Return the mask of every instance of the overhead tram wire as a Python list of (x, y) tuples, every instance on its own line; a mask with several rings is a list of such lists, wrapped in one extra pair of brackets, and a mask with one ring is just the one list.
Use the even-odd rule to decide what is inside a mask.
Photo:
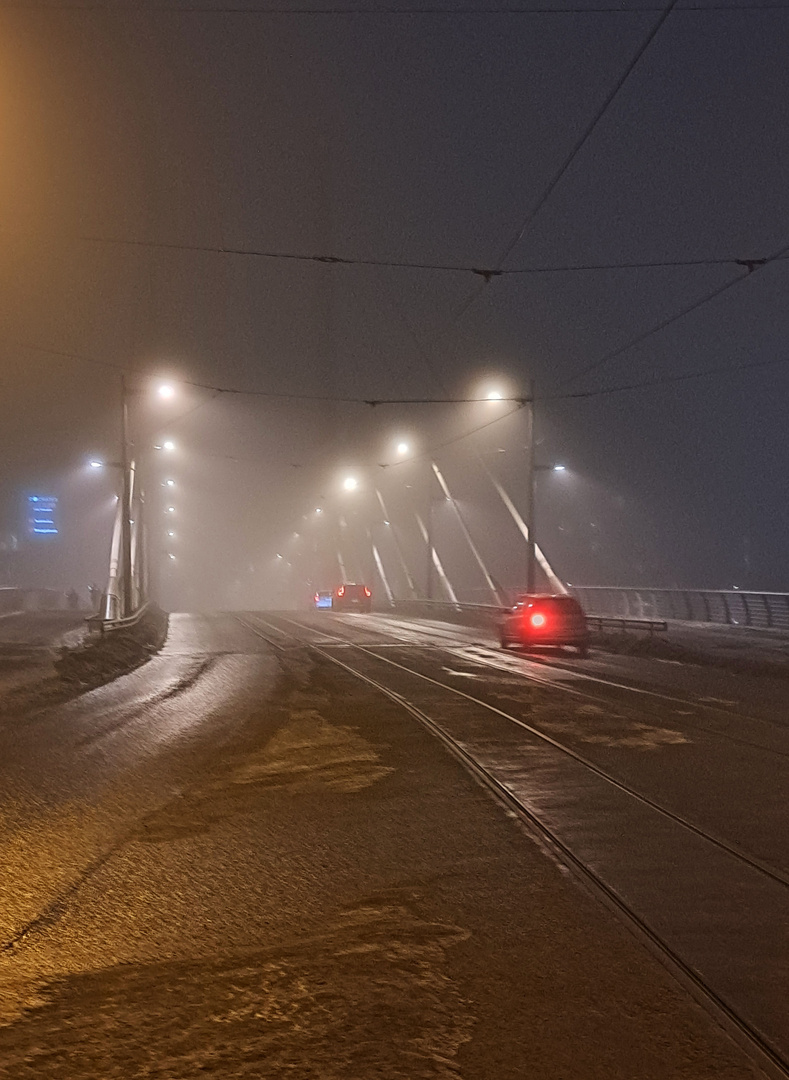
[(583, 391), (549, 394), (537, 398), (538, 401), (548, 401), (592, 398), (661, 386), (721, 375), (732, 375), (748, 371), (780, 366), (789, 364), (789, 356), (767, 360), (731, 365), (723, 365), (696, 371), (679, 374), (662, 376), (631, 383)]
[[(176, 383), (209, 392), (211, 396), (207, 401), (194, 407), (172, 421), (177, 424), (193, 412), (223, 395), (243, 397), (256, 397), (277, 401), (330, 402), (374, 407), (390, 405), (419, 404), (455, 404), (489, 402), (488, 398), (466, 397), (376, 398), (304, 394), (246, 389), (211, 384), (185, 379), (172, 379)], [(617, 386), (535, 396), (535, 401), (550, 401), (589, 398), (721, 374), (734, 374), (744, 371), (788, 364), (789, 356), (770, 360), (723, 366), (690, 373), (668, 376)], [(80, 353), (55, 349), (6, 339), (4, 344), (61, 359), (100, 366), (113, 371), (146, 378), (154, 377), (151, 371), (103, 360)], [(531, 397), (520, 395), (495, 399), (499, 402), (515, 404), (516, 408), (505, 414), (510, 415), (530, 402)], [(487, 423), (467, 434), (490, 426)]]
[[(170, 381), (186, 386), (207, 391), (217, 395), (221, 394), (233, 396), (257, 397), (278, 401), (333, 402), (343, 404), (356, 404), (371, 407), (393, 404), (455, 404), (488, 402), (488, 398), (472, 397), (443, 397), (379, 398), (341, 395), (311, 394), (262, 390), (224, 386), (183, 378), (174, 377)], [(57, 349), (6, 338), (1, 344), (40, 353), (60, 359), (100, 366), (107, 369), (146, 378), (155, 377), (155, 373), (139, 368), (104, 360), (81, 353)], [(524, 404), (529, 400), (521, 395), (501, 396), (497, 401)]]
[[(512, 252), (522, 240), (574, 161), (588, 141), (622, 89), (677, 4), (679, 0), (670, 0), (638, 48), (625, 69), (604, 99), (542, 192), (535, 204), (523, 219), (512, 237), (504, 247), (496, 263), (496, 268), (500, 270)], [(488, 285), (487, 280), (467, 298), (452, 320), (457, 323), (464, 317)]]
[[(384, 470), (428, 458), (439, 450), (470, 437), (501, 422), (521, 410), (527, 403), (517, 402), (513, 408), (493, 419), (478, 425), (460, 434), (426, 449), (405, 459), (388, 463), (373, 461), (361, 463), (364, 467), (375, 467)], [(302, 462), (289, 460), (278, 461), (266, 456), (266, 464), (290, 469), (325, 470), (326, 466), (325, 457), (319, 460)], [(260, 458), (248, 458), (202, 450), (195, 451), (200, 456), (213, 459), (230, 461), (240, 464), (260, 465)]]
[(632, 58), (627, 67), (601, 104), (542, 193), (536, 204), (525, 217), (513, 237), (505, 246), (498, 260), (498, 265), (502, 266), (515, 248), (521, 241), (573, 162), (584, 146), (618, 95), (677, 4), (678, 0), (670, 0)]
[(560, 388), (571, 384), (591, 373), (599, 370), (631, 349), (720, 296), (735, 286), (747, 280), (770, 264), (785, 260), (789, 254), (789, 244), (769, 257), (751, 262), (740, 262), (746, 272), (713, 289), (684, 307), (678, 312), (661, 320), (657, 324), (635, 336), (622, 345), (608, 352), (596, 360), (585, 366), (559, 384)]
[(543, 265), (534, 267), (494, 268), (469, 264), (429, 262), (343, 256), (334, 254), (307, 254), (287, 251), (192, 244), (179, 244), (174, 242), (88, 236), (78, 236), (78, 240), (82, 243), (145, 248), (146, 249), (235, 256), (277, 261), (391, 269), (419, 270), (452, 273), (468, 273), (489, 280), (497, 277), (563, 273), (650, 269), (692, 268), (722, 265), (736, 265), (748, 268), (761, 264), (768, 259), (726, 256), (614, 262)]
[[(729, 255), (707, 257), (552, 264), (529, 267), (494, 268), (480, 265), (357, 257), (329, 254), (307, 254), (299, 252), (181, 243), (162, 241), (80, 235), (73, 238), (80, 243), (201, 254), (224, 255), (266, 260), (352, 267), (415, 270), (476, 275), (489, 281), (495, 278), (550, 274), (619, 271), (629, 270), (702, 268), (718, 266), (739, 266), (750, 271), (768, 262), (786, 259), (787, 253), (765, 257), (748, 257)], [(0, 226), (0, 233), (13, 236), (26, 236), (27, 233)]]

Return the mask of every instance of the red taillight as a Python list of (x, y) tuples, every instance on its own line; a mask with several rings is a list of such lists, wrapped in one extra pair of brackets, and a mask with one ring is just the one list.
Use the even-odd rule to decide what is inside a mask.
[(370, 598), (371, 596), (371, 591), (368, 587), (364, 587), (364, 593), (366, 597)]
[(319, 593), (315, 593), (314, 597), (314, 601), (317, 603), (319, 601), (320, 597), (319, 598)]
[(338, 598), (344, 596), (345, 591), (345, 587), (344, 586), (340, 586), (337, 591)]
[(531, 625), (535, 627), (540, 627), (544, 626), (546, 622), (546, 618), (544, 614), (538, 612), (531, 615), (530, 620)]

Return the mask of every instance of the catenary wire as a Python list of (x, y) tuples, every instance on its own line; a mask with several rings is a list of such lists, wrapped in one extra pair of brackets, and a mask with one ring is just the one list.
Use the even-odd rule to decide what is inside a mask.
[(660, 320), (657, 324), (638, 334), (621, 345), (588, 364), (560, 383), (560, 387), (566, 386), (602, 368), (631, 349), (720, 296), (741, 282), (750, 278), (771, 263), (783, 260), (789, 252), (788, 244), (769, 257), (744, 266), (746, 272), (714, 288), (673, 314)]
[[(505, 244), (496, 262), (496, 269), (501, 269), (512, 252), (522, 240), (558, 185), (593, 134), (637, 66), (639, 62), (677, 4), (678, 0), (670, 0), (641, 43), (626, 67), (596, 110), (571, 148), (540, 194), (536, 202), (521, 221), (510, 240)], [(456, 325), (463, 319), (485, 290), (490, 280), (489, 276), (467, 297), (455, 314), (453, 321)]]
[[(499, 403), (516, 405), (512, 412), (529, 403), (529, 396), (507, 396), (497, 399), (463, 397), (383, 398), (368, 398), (345, 396), (287, 393), (222, 386), (174, 377), (171, 381), (211, 393), (211, 401), (221, 395), (257, 397), (267, 399), (361, 405), (372, 407), (388, 405), (482, 403), (487, 405)], [(789, 356), (767, 360), (716, 367), (688, 373), (662, 376), (644, 381), (582, 391), (559, 392), (535, 397), (536, 401), (584, 399), (717, 375), (735, 374), (746, 371), (789, 364)], [(100, 366), (121, 373), (138, 375), (147, 378), (156, 377), (149, 371), (106, 361), (80, 353), (54, 349), (38, 345), (7, 340), (6, 344), (58, 358)]]
[(536, 399), (542, 401), (581, 399), (597, 397), (693, 380), (721, 375), (729, 375), (751, 370), (780, 366), (789, 364), (789, 357), (778, 358), (732, 365), (723, 365), (681, 374), (661, 376), (651, 379), (616, 386), (593, 389), (593, 390), (544, 395)]
[(735, 255), (696, 258), (572, 263), (513, 268), (489, 267), (459, 263), (353, 257), (331, 254), (309, 254), (285, 251), (178, 243), (162, 241), (137, 240), (91, 236), (79, 236), (79, 242), (116, 246), (126, 246), (157, 250), (236, 256), (278, 261), (311, 263), (342, 266), (418, 270), (457, 273), (468, 273), (484, 278), (487, 284), (492, 278), (559, 273), (674, 268), (687, 268), (735, 265), (747, 268), (758, 266), (768, 260), (764, 257), (747, 257)]

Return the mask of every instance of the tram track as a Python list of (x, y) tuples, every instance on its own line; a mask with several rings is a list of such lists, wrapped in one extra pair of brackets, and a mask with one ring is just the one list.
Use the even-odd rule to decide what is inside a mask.
[[(753, 1019), (752, 1010), (722, 990), (667, 932), (653, 912), (640, 910), (619, 884), (603, 872), (535, 806), (515, 789), (505, 770), (496, 767), (468, 741), (435, 716), (441, 704), (423, 705), (414, 700), (419, 694), (397, 690), (390, 682), (397, 679), (418, 680), (433, 694), (450, 695), (467, 703), (468, 707), (512, 726), (568, 759), (614, 791), (639, 804), (641, 814), (657, 814), (673, 829), (682, 830), (697, 845), (704, 844), (707, 858), (724, 885), (729, 875), (733, 893), (743, 889), (745, 881), (753, 889), (753, 875), (759, 875), (762, 883), (755, 893), (769, 896), (771, 904), (780, 895), (776, 908), (786, 910), (789, 877), (784, 870), (768, 865), (635, 790), (560, 741), (486, 701), (376, 651), (376, 643), (365, 644), (312, 628), (277, 614), (276, 622), (256, 616), (239, 619), (246, 627), (280, 651), (302, 646), (388, 697), (425, 726), (503, 804), (512, 811), (548, 846), (558, 860), (597, 894), (618, 915), (748, 1051), (768, 1075), (789, 1078), (789, 1031), (786, 1040), (778, 1040)], [(591, 697), (580, 690), (527, 674), (523, 677), (547, 689)], [(378, 667), (371, 673), (356, 661), (349, 662), (333, 654), (339, 644)], [(390, 677), (385, 682), (379, 677), (382, 664)], [(426, 648), (444, 649), (440, 643), (426, 643)], [(729, 859), (725, 869), (717, 864)], [(294, 629), (283, 629), (282, 622)]]
[[(612, 775), (589, 759), (538, 728), (477, 697), (389, 658), (377, 655), (375, 645), (366, 646), (326, 635), (329, 645), (337, 642), (346, 643), (381, 662), (433, 685), (492, 713), (570, 757), (614, 787), (711, 843), (777, 882), (789, 888), (789, 874), (751, 856), (734, 845), (696, 825), (688, 819), (661, 805)], [(328, 659), (334, 659), (318, 645), (310, 643), (309, 647), (314, 648)], [(535, 681), (552, 689), (558, 688), (547, 680)], [(342, 662), (333, 660), (364, 679), (361, 674)]]
[[(458, 644), (450, 635), (441, 633), (431, 626), (429, 632), (433, 639), (424, 641), (421, 646), (414, 642), (408, 643), (416, 648), (435, 648), (445, 651), (464, 662), (486, 667), (493, 672), (508, 673), (532, 683), (598, 704), (611, 705), (604, 691), (611, 691), (633, 696), (637, 702), (648, 701), (657, 705), (665, 704), (691, 711), (682, 713), (683, 724), (686, 728), (779, 757), (789, 758), (789, 751), (766, 745), (761, 741), (717, 727), (710, 727), (692, 718), (694, 713), (754, 725), (761, 729), (773, 727), (768, 721), (741, 711), (714, 703), (696, 700), (622, 682), (581, 669), (577, 666), (544, 656), (519, 657), (511, 652), (502, 654), (500, 650), (480, 643)], [(550, 672), (568, 674), (577, 685), (538, 674), (534, 667), (543, 668)], [(337, 643), (342, 642), (349, 647), (363, 645), (370, 648), (384, 647), (384, 643), (360, 643), (337, 638)], [(517, 662), (526, 659), (531, 669), (527, 670)], [(600, 692), (594, 693), (589, 687), (600, 687)], [(387, 643), (385, 647), (398, 647), (392, 643)], [(398, 630), (397, 624), (390, 633)], [(578, 683), (586, 685), (582, 690)], [(374, 632), (383, 633), (376, 628)]]

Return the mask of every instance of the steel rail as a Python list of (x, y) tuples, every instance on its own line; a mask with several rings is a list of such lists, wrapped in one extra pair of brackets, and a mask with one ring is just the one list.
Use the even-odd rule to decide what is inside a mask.
[[(718, 714), (722, 716), (760, 725), (777, 726), (770, 721), (736, 710), (707, 702), (678, 697), (658, 691), (622, 683), (579, 670), (569, 664), (554, 661), (540, 657), (528, 656), (528, 663), (534, 663), (553, 671), (571, 673), (581, 681), (595, 683), (601, 686), (688, 707), (698, 711)], [(520, 675), (526, 681), (530, 681), (585, 698), (591, 702), (609, 704), (605, 697), (587, 692), (542, 678), (529, 672), (499, 666), (493, 660), (480, 655), (467, 656), (466, 648), (472, 649), (476, 646), (438, 646), (462, 659), (471, 660), (493, 671), (507, 671)], [(789, 752), (776, 749), (737, 735), (695, 723), (687, 717), (683, 717), (685, 726), (694, 730), (714, 735), (734, 743), (752, 747), (774, 756), (789, 757)]]
[[(672, 948), (651, 925), (628, 904), (548, 826), (434, 719), (401, 694), (329, 653), (322, 647), (281, 629), (274, 622), (262, 621), (282, 636), (291, 638), (375, 689), (415, 718), (446, 746), (483, 786), (549, 844), (556, 857), (614, 911), (629, 926), (651, 951), (707, 1009), (769, 1075), (785, 1080), (789, 1077), (789, 1062)], [(525, 728), (583, 763), (584, 759), (547, 736), (492, 706), (452, 687), (372, 653), (368, 647), (350, 643), (362, 652), (465, 698)], [(236, 616), (243, 625), (279, 650), (286, 648), (243, 617)], [(676, 822), (714, 843), (719, 843), (682, 819), (668, 812)], [(735, 849), (727, 848), (730, 854), (759, 870), (763, 869)], [(767, 874), (780, 884), (789, 885), (788, 881), (767, 870)], [(667, 812), (636, 794), (639, 799), (663, 813)], [(305, 627), (282, 616), (277, 616), (304, 631)], [(606, 774), (592, 765), (595, 772), (607, 779)], [(624, 790), (629, 790), (614, 780), (614, 784)]]
[[(582, 669), (575, 664), (541, 655), (529, 654), (526, 658), (529, 663), (557, 671), (567, 671), (581, 680), (643, 696), (651, 697), (671, 703), (739, 719), (756, 724), (770, 724), (770, 722), (735, 709), (707, 702), (700, 702), (655, 690), (615, 681)], [(527, 672), (517, 672), (525, 679), (546, 684), (566, 692), (588, 697), (591, 702), (601, 700), (576, 689), (554, 683)], [(431, 643), (460, 655), (466, 649), (483, 649), (497, 657), (502, 654), (492, 646), (473, 643), (466, 645), (449, 646), (438, 643)], [(760, 744), (721, 732), (712, 732), (732, 741), (765, 749)], [(490, 659), (480, 656), (479, 663), (497, 670), (502, 670)], [(770, 749), (768, 752), (786, 756), (783, 752)], [(699, 731), (712, 731), (698, 725), (694, 725)]]
[[(686, 707), (699, 711), (717, 714), (729, 718), (733, 717), (754, 724), (775, 726), (769, 721), (711, 703), (682, 698), (662, 692), (615, 681), (583, 670), (574, 665), (540, 656), (528, 655), (528, 662), (553, 671), (564, 671), (573, 674), (578, 680)], [(535, 673), (511, 668), (504, 668), (494, 662), (493, 656), (500, 657), (501, 653), (489, 646), (476, 644), (456, 645), (437, 642), (429, 642), (421, 646), (440, 648), (466, 661), (470, 660), (494, 671), (506, 670), (528, 681), (583, 698), (591, 702), (608, 704), (605, 698), (567, 685), (542, 678)], [(789, 757), (789, 751), (781, 751), (743, 737), (707, 727), (684, 718), (685, 726), (704, 733), (713, 735), (739, 745), (748, 746), (774, 756)], [(489, 658), (478, 654), (470, 658), (466, 650), (483, 649), (493, 655)], [(356, 643), (346, 642), (349, 647)]]
[[(457, 688), (374, 652), (375, 647), (349, 643), (357, 650), (381, 662), (447, 691), (489, 711), (520, 728), (576, 761), (614, 787), (675, 823), (688, 830), (781, 885), (789, 888), (789, 874), (773, 867), (700, 827), (649, 798), (615, 777), (586, 757), (537, 728), (485, 701)], [(296, 623), (284, 616), (277, 616), (285, 621), (301, 628), (301, 624)], [(322, 652), (321, 646), (303, 642), (309, 647)], [(553, 689), (555, 685), (546, 680), (536, 680)], [(578, 690), (578, 696), (587, 696)], [(346, 643), (341, 637), (338, 642)]]

